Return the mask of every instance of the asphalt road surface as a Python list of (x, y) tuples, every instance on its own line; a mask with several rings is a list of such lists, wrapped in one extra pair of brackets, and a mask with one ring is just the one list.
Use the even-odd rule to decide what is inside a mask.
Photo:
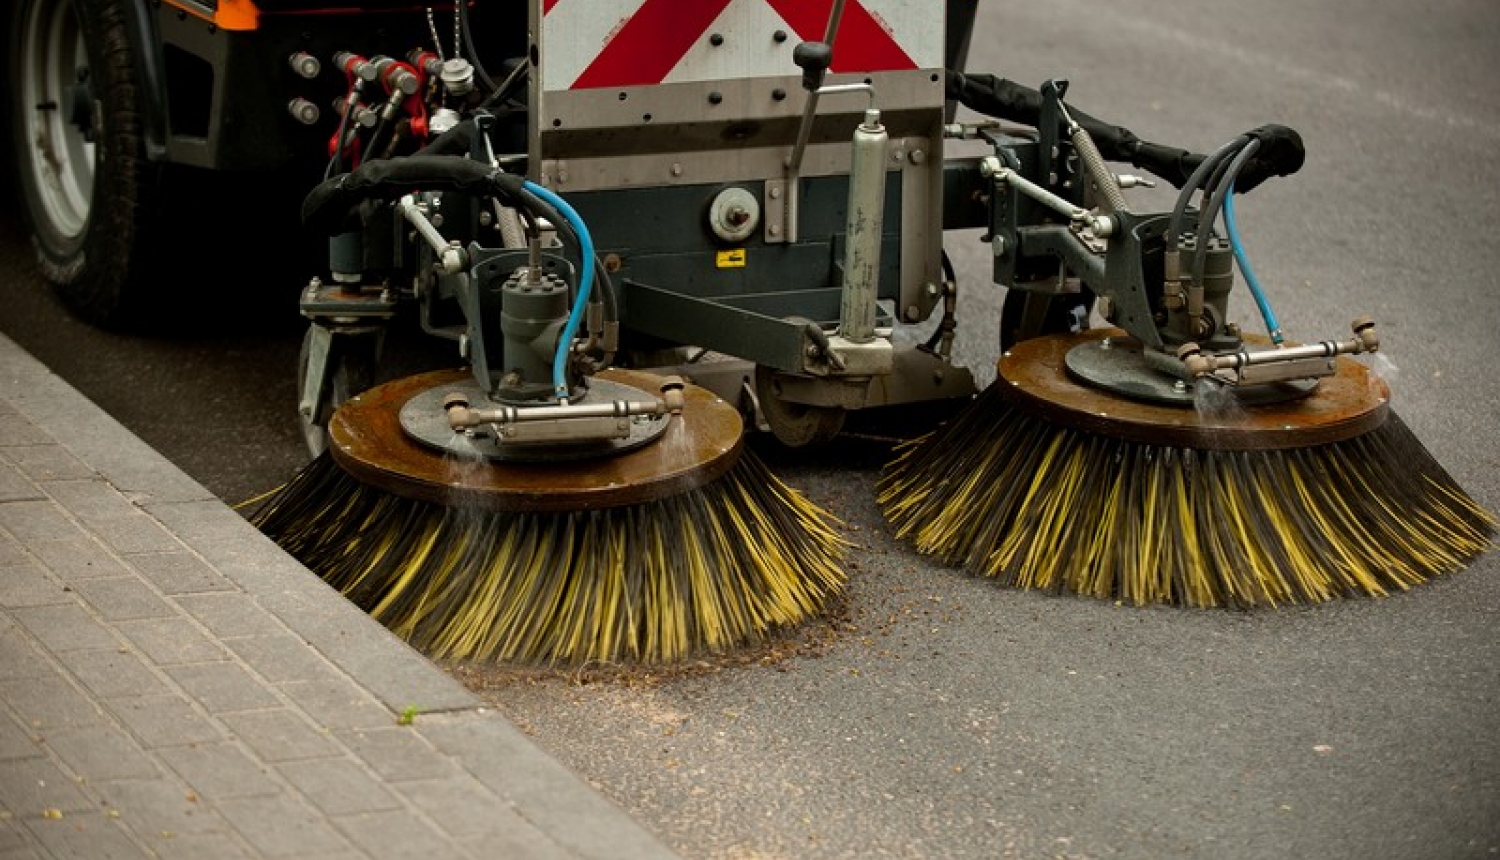
[[(566, 676), (450, 666), (557, 756), (693, 860), (799, 858), (1378, 858), (1436, 860), (1500, 857), (1500, 552), (1486, 555), (1466, 571), (1392, 598), (1253, 612), (1146, 609), (1001, 589), (932, 564), (890, 538), (872, 501), (886, 447), (866, 440), (820, 456), (771, 456), (778, 472), (844, 520), (855, 543), (848, 596), (832, 624), (814, 625), (778, 658), (650, 675)], [(1249, 252), (1293, 340), (1340, 336), (1357, 314), (1380, 322), (1395, 410), (1481, 504), (1500, 511), (1500, 376), (1493, 371), (1500, 309), (1500, 87), (1500, 7), (1489, 0), (1326, 2), (1206, 0), (1190, 4), (1060, 0), (983, 5), (968, 67), (1031, 84), (1067, 77), (1071, 103), (1153, 140), (1205, 151), (1262, 122), (1285, 122), (1304, 135), (1309, 161), (1297, 176), (1271, 181), (1242, 200), (1237, 213)], [(69, 319), (44, 292), (13, 222), (0, 229), (0, 328), (229, 502), (275, 487), (303, 461), (292, 374), (300, 332), (291, 280), (199, 271), (206, 298), (158, 335), (110, 336)], [(985, 277), (987, 247), (966, 233), (949, 243), (963, 278), (961, 349), (982, 379), (993, 359), (996, 297)], [(268, 255), (247, 234), (223, 250), (233, 260)]]

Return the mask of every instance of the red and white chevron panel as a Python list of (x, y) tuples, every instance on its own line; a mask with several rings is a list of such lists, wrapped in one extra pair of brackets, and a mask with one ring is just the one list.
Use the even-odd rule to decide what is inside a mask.
[[(545, 90), (612, 88), (789, 75), (798, 73), (790, 55), (797, 42), (823, 39), (834, 0), (542, 0), (543, 29), (541, 67)], [(846, 0), (834, 46), (833, 73), (860, 73), (942, 68), (944, 45), (944, 0)]]

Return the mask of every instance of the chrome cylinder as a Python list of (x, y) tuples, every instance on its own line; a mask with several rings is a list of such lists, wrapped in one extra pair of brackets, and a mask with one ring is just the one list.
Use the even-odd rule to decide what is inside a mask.
[(876, 308), (880, 271), (880, 259), (888, 136), (876, 108), (866, 110), (864, 122), (855, 129), (850, 173), (839, 335), (851, 343), (865, 343), (875, 339)]

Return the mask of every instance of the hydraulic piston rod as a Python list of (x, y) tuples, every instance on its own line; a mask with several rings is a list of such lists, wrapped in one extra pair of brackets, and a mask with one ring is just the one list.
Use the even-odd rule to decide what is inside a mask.
[(1355, 354), (1379, 351), (1379, 339), (1373, 320), (1367, 317), (1355, 319), (1351, 327), (1355, 336), (1345, 341), (1328, 340), (1304, 345), (1254, 351), (1244, 350), (1222, 354), (1204, 354), (1196, 343), (1187, 343), (1178, 349), (1178, 357), (1186, 367), (1191, 378), (1201, 378), (1224, 370), (1233, 371), (1242, 375), (1251, 368), (1281, 366), (1303, 369), (1310, 362), (1333, 358), (1338, 355)]
[(880, 111), (872, 107), (866, 111), (863, 123), (855, 130), (849, 187), (847, 225), (839, 334), (850, 343), (867, 343), (875, 339), (876, 307), (879, 279), (885, 181), (885, 165), (888, 135), (880, 120)]

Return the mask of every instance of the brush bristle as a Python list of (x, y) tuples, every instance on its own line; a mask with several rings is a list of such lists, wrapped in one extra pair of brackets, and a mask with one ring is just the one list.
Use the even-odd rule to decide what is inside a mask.
[(1459, 569), (1491, 546), (1496, 519), (1462, 491), (1394, 413), (1375, 430), (1339, 443), (1287, 450), (1217, 451), (1139, 444), (1083, 433), (1029, 415), (1003, 400), (992, 385), (965, 412), (925, 436), (903, 444), (878, 481), (878, 504), (895, 533), (921, 552), (1017, 588), (1065, 591), (1137, 605), (1252, 606), (1320, 602), (1347, 596), (1384, 596)]
[(268, 536), (389, 629), (431, 657), (526, 664), (673, 663), (698, 654), (724, 652), (815, 616), (847, 581), (840, 565), (846, 545), (832, 516), (778, 480), (747, 450), (724, 476), (685, 493), (638, 505), (559, 513), (478, 511), (405, 499), (361, 484), (325, 455), (313, 462), (249, 518)]

